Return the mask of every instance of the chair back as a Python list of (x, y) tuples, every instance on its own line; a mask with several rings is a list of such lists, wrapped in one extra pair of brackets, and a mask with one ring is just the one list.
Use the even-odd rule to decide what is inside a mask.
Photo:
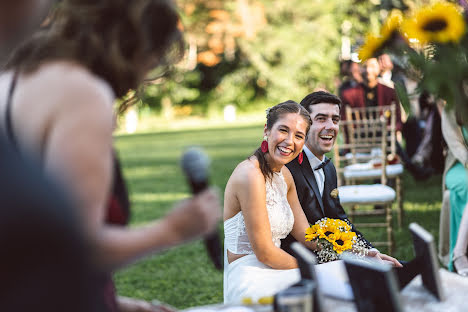
[(396, 155), (396, 103), (392, 101), (391, 105), (378, 106), (370, 107), (359, 107), (353, 108), (347, 105), (345, 108), (346, 120), (366, 121), (375, 120), (379, 120), (383, 117), (387, 122), (387, 145), (388, 147), (387, 152), (392, 155)]
[(342, 133), (348, 133), (348, 142), (336, 143), (334, 151), (334, 163), (337, 170), (338, 184), (340, 186), (351, 181), (344, 181), (343, 171), (345, 166), (352, 164), (361, 164), (370, 168), (381, 168), (381, 177), (380, 175), (381, 184), (386, 184), (387, 180), (386, 168), (387, 162), (387, 136), (385, 135), (387, 130), (387, 121), (384, 117), (379, 119), (350, 120), (340, 121), (340, 127), (344, 130)]

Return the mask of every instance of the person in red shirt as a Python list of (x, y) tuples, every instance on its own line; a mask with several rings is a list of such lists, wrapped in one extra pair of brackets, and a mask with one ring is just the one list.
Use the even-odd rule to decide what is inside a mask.
[[(398, 97), (394, 89), (383, 84), (379, 83), (380, 66), (377, 58), (370, 58), (364, 65), (365, 70), (364, 73), (363, 82), (352, 88), (344, 90), (342, 93), (342, 98), (343, 106), (349, 106), (353, 108), (375, 106), (386, 106), (395, 103), (396, 105), (396, 130), (401, 132), (403, 125), (401, 118), (401, 111)], [(346, 120), (345, 109), (341, 109), (341, 116), (342, 120)]]

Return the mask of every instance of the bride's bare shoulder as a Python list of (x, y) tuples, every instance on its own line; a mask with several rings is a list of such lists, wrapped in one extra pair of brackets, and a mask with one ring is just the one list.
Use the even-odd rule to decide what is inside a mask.
[(248, 185), (254, 182), (258, 182), (259, 181), (264, 180), (263, 175), (260, 169), (258, 160), (253, 156), (238, 164), (234, 170), (230, 178), (230, 182), (240, 185)]

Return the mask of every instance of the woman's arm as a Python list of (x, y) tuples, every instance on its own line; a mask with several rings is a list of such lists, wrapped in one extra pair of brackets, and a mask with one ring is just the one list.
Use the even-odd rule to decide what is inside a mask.
[(293, 229), (291, 233), (294, 238), (299, 242), (303, 244), (310, 249), (315, 250), (316, 248), (316, 243), (309, 241), (306, 242), (305, 237), (305, 231), (309, 226), (308, 221), (300, 204), (297, 194), (295, 185), (294, 180), (288, 168), (285, 166), (283, 169), (283, 174), (285, 178), (286, 182), (288, 186), (288, 193), (287, 195), (289, 203), (293, 212), (295, 221)]
[[(104, 224), (112, 178), (112, 163), (113, 99), (109, 90), (103, 82), (79, 67), (68, 65), (64, 75), (58, 75), (59, 70), (51, 69), (43, 74), (36, 74), (41, 82), (31, 87), (39, 85), (45, 90), (57, 90), (52, 95), (50, 91), (42, 97), (26, 98), (30, 93), (25, 91), (25, 99), (50, 110), (44, 132), (44, 139), (41, 150), (46, 170), (60, 180), (75, 198), (92, 248), (92, 254), (97, 264), (105, 270), (111, 270), (126, 264), (148, 254), (194, 238), (212, 230), (221, 216), (218, 195), (212, 190), (202, 193), (198, 196), (181, 202), (164, 218), (142, 227), (128, 228)], [(43, 85), (49, 84), (48, 89)], [(18, 116), (19, 121), (23, 116)]]
[(240, 169), (233, 182), (233, 186), (237, 195), (244, 218), (248, 237), (255, 254), (259, 261), (275, 269), (288, 269), (297, 268), (297, 263), (295, 258), (273, 244), (270, 225), (266, 205), (266, 196), (265, 181), (261, 171), (253, 166), (247, 165)]
[(461, 164), (468, 167), (468, 148), (464, 141), (463, 136), (461, 129), (457, 124), (455, 114), (455, 110), (447, 111), (446, 106), (442, 111), (441, 117), (441, 121), (442, 133), (450, 151)]

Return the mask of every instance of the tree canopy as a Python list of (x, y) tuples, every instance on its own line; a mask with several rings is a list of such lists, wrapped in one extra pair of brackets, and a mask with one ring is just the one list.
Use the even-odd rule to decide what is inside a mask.
[[(373, 1), (351, 0), (301, 0), (279, 1), (257, 0), (182, 0), (178, 2), (187, 45), (187, 53), (182, 61), (161, 77), (155, 79), (146, 87), (143, 97), (143, 104), (158, 109), (167, 106), (190, 106), (189, 112), (205, 112), (208, 107), (220, 109), (230, 103), (241, 109), (247, 109), (258, 101), (274, 104), (290, 99), (298, 101), (306, 94), (320, 87), (335, 92), (343, 34), (350, 37), (352, 45), (368, 31), (369, 26), (377, 22), (379, 6)], [(346, 30), (343, 23), (348, 25)]]

